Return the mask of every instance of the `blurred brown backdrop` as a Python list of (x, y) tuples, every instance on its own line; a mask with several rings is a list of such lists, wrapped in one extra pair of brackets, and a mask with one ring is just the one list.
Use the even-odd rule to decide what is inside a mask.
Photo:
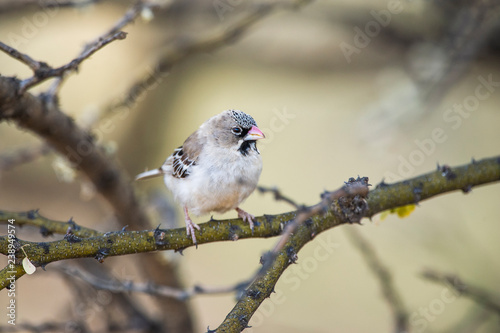
[[(260, 147), (265, 166), (259, 184), (277, 187), (300, 203), (315, 204), (324, 189), (335, 189), (351, 176), (368, 176), (374, 185), (383, 179), (393, 182), (433, 170), (437, 163), (455, 165), (498, 154), (500, 138), (500, 74), (498, 58), (497, 7), (487, 2), (461, 4), (450, 1), (316, 1), (297, 10), (279, 9), (250, 28), (241, 39), (210, 52), (197, 54), (177, 65), (153, 88), (145, 91), (130, 113), (112, 115), (106, 126), (98, 122), (93, 131), (115, 156), (131, 177), (147, 168), (157, 167), (177, 146), (207, 118), (231, 107), (251, 113), (268, 138)], [(367, 237), (391, 272), (411, 316), (412, 332), (455, 332), (473, 322), (475, 332), (499, 331), (498, 319), (463, 297), (443, 299), (444, 287), (422, 279), (418, 273), (426, 267), (453, 273), (490, 291), (497, 292), (500, 269), (497, 258), (500, 211), (500, 186), (492, 185), (475, 189), (470, 194), (454, 193), (422, 203), (409, 218), (365, 221), (363, 226), (347, 226), (326, 232), (299, 253), (299, 262), (289, 268), (276, 287), (277, 294), (266, 300), (250, 322), (249, 332), (387, 332), (393, 328), (393, 318), (377, 284), (363, 260), (344, 235), (345, 228), (357, 228)], [(226, 11), (222, 12), (217, 2), (190, 1), (171, 5), (168, 10), (157, 12), (152, 20), (141, 19), (125, 28), (127, 39), (113, 43), (92, 56), (62, 87), (60, 104), (63, 109), (84, 124), (105, 105), (123, 96), (130, 85), (153, 69), (158, 57), (189, 38), (201, 38), (228, 28), (257, 3), (223, 1)], [(124, 14), (126, 4), (111, 1), (78, 8), (58, 8), (49, 14), (36, 6), (23, 10), (0, 6), (0, 40), (14, 47), (15, 35), (24, 37), (16, 47), (21, 51), (55, 66), (67, 63), (79, 53), (84, 44), (102, 33)], [(72, 217), (80, 224), (105, 231), (118, 228), (106, 203), (92, 193), (84, 179), (62, 182), (61, 160), (52, 154), (0, 174), (0, 210), (20, 211), (39, 208), (43, 215), (64, 221)], [(218, 243), (187, 249), (183, 255), (164, 253), (178, 264), (187, 287), (193, 284), (218, 285), (231, 284), (246, 278), (259, 266), (259, 258), (276, 240), (248, 240), (229, 243)], [(18, 322), (61, 321), (75, 311), (70, 289), (48, 265), (46, 272), (39, 270), (32, 276), (25, 276), (17, 282), (19, 305)], [(221, 296), (200, 296), (190, 301), (199, 331), (217, 327), (235, 303), (233, 295)], [(39, 139), (7, 123), (0, 123), (0, 154), (39, 143)], [(256, 215), (284, 212), (292, 208), (255, 192), (242, 207)], [(31, 74), (26, 67), (2, 53), (0, 57), (0, 75), (24, 78)], [(108, 258), (104, 265), (113, 265), (116, 277), (133, 278), (137, 273), (124, 258)], [(158, 190), (170, 197), (160, 179), (134, 185), (146, 204), (150, 190)], [(20, 229), (18, 237), (40, 239), (35, 229)], [(6, 304), (7, 295), (0, 293), (0, 304)], [(33, 94), (47, 88), (46, 84), (32, 90)], [(194, 220), (204, 222), (209, 215)], [(234, 217), (230, 214), (214, 218)]]

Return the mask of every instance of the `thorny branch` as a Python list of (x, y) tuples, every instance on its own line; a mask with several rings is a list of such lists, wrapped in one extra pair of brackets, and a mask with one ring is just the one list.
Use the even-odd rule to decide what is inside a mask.
[[(253, 314), (265, 298), (269, 296), (282, 273), (289, 265), (297, 260), (297, 252), (318, 234), (333, 227), (348, 223), (357, 222), (362, 217), (370, 217), (385, 210), (418, 202), (450, 191), (461, 190), (467, 194), (474, 186), (500, 181), (500, 157), (493, 157), (458, 167), (441, 166), (436, 171), (391, 185), (382, 183), (370, 192), (366, 200), (342, 197), (333, 201), (327, 210), (322, 210), (299, 225), (266, 271), (254, 280), (218, 329), (219, 332), (243, 330)], [(111, 232), (100, 236), (88, 238), (70, 237), (58, 241), (38, 243), (15, 239), (17, 261), (24, 257), (20, 247), (26, 244), (31, 244), (24, 248), (29, 259), (37, 266), (44, 266), (51, 262), (67, 259), (83, 257), (93, 257), (100, 261), (110, 256), (169, 249), (180, 250), (192, 246), (190, 239), (186, 237), (184, 228), (167, 230), (125, 231)], [(300, 212), (295, 211), (271, 216), (267, 215), (256, 218), (256, 224), (253, 234), (247, 224), (240, 219), (220, 221), (210, 221), (200, 225), (202, 229), (197, 236), (199, 244), (228, 240), (247, 238), (273, 237), (281, 233), (282, 227), (297, 218)], [(0, 238), (0, 253), (7, 254), (9, 239), (5, 236)], [(6, 268), (0, 271), (0, 287), (6, 288)], [(17, 278), (25, 274), (21, 266), (16, 264)]]
[(26, 212), (9, 212), (0, 210), (0, 224), (6, 224), (8, 220), (12, 219), (16, 221), (16, 225), (22, 226), (25, 225), (29, 225), (39, 227), (41, 235), (45, 237), (55, 234), (59, 234), (64, 235), (68, 233), (68, 227), (72, 234), (77, 237), (84, 238), (99, 236), (104, 234), (95, 230), (78, 225), (72, 218), (66, 222), (62, 222), (49, 219), (39, 214), (37, 209)]
[[(369, 193), (363, 216), (370, 217), (385, 210), (414, 203), (451, 191), (460, 190), (467, 194), (475, 186), (487, 183), (500, 181), (500, 156), (479, 161), (473, 161), (468, 165), (452, 168), (448, 166), (439, 167), (437, 171), (414, 178), (393, 184), (382, 183)], [(239, 332), (246, 328), (250, 319), (262, 302), (271, 295), (280, 276), (289, 265), (297, 260), (297, 252), (316, 235), (325, 230), (347, 223), (352, 212), (348, 209), (349, 202), (340, 205), (339, 200), (333, 203), (335, 209), (331, 209), (322, 216), (317, 215), (311, 218), (310, 222), (302, 224), (291, 237), (277, 256), (272, 266), (262, 275), (257, 278), (247, 289), (246, 293), (238, 302), (215, 332)]]

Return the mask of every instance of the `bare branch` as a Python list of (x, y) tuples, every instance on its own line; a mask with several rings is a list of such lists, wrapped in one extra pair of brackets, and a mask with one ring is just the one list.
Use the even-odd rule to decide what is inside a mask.
[(51, 87), (47, 93), (49, 96), (53, 96), (58, 93), (59, 88), (63, 80), (70, 72), (78, 70), (78, 66), (85, 60), (89, 58), (93, 54), (110, 43), (116, 40), (121, 40), (125, 39), (127, 34), (124, 32), (120, 31), (108, 37), (100, 39), (84, 49), (81, 55), (74, 59), (69, 63), (58, 68), (52, 70), (44, 77), (36, 76), (30, 79), (22, 81), (20, 88), (22, 92), (48, 78), (53, 77), (57, 77), (56, 82)]
[(77, 277), (89, 284), (98, 289), (107, 290), (115, 292), (135, 292), (164, 297), (172, 298), (183, 301), (197, 295), (212, 294), (226, 294), (241, 291), (248, 283), (240, 283), (229, 286), (221, 286), (217, 287), (196, 285), (190, 288), (182, 289), (164, 285), (159, 285), (152, 282), (141, 283), (129, 281), (121, 281), (117, 279), (101, 279), (96, 276), (75, 267), (62, 266), (58, 266), (59, 270), (71, 277)]
[(296, 210), (303, 208), (304, 206), (298, 204), (290, 198), (283, 195), (280, 190), (275, 187), (271, 188), (260, 186), (258, 186), (257, 189), (260, 193), (265, 193), (270, 192), (274, 195), (274, 199), (277, 201), (283, 201), (293, 206)]
[(26, 65), (32, 69), (35, 73), (41, 69), (44, 68), (48, 67), (48, 65), (44, 63), (41, 63), (33, 59), (29, 56), (20, 52), (17, 50), (7, 45), (2, 42), (0, 42), (0, 49), (8, 55), (17, 60), (18, 60)]
[(384, 296), (389, 304), (395, 320), (395, 333), (408, 332), (409, 330), (409, 324), (408, 322), (409, 316), (401, 296), (393, 284), (392, 275), (389, 270), (381, 261), (376, 254), (375, 249), (361, 234), (358, 230), (351, 228), (347, 228), (346, 231), (353, 245), (360, 251), (368, 266), (378, 280)]
[(37, 159), (42, 156), (49, 154), (52, 150), (48, 145), (44, 144), (40, 144), (32, 146), (26, 147), (18, 149), (13, 152), (1, 154), (0, 157), (0, 173), (11, 169), (19, 165), (31, 162)]
[(431, 281), (441, 283), (451, 287), (457, 291), (461, 296), (465, 296), (473, 300), (487, 309), (499, 315), (500, 315), (500, 295), (492, 295), (492, 291), (487, 291), (468, 283), (463, 282), (457, 275), (442, 273), (430, 269), (426, 269), (422, 274), (423, 277)]

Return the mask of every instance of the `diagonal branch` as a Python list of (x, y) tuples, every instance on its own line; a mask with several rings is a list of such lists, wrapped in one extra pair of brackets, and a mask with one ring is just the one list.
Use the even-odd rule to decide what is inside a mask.
[(32, 69), (33, 72), (36, 72), (48, 65), (47, 64), (36, 61), (26, 54), (22, 53), (15, 49), (9, 46), (2, 42), (0, 42), (0, 50), (7, 54), (13, 58), (23, 63)]
[(364, 238), (358, 230), (352, 228), (348, 228), (347, 233), (352, 243), (361, 253), (372, 272), (379, 281), (383, 294), (389, 305), (395, 319), (395, 332), (397, 333), (409, 331), (409, 316), (402, 299), (401, 296), (394, 285), (390, 271), (384, 265), (378, 257), (373, 246)]
[[(38, 243), (16, 239), (17, 260), (24, 258), (23, 252), (18, 249), (25, 244), (31, 244), (24, 248), (29, 259), (37, 266), (44, 266), (51, 262), (67, 259), (89, 257), (102, 260), (108, 256), (113, 256), (162, 250), (182, 250), (193, 245), (190, 238), (186, 237), (184, 228), (164, 230), (125, 231), (109, 232), (97, 237), (81, 238), (76, 236), (57, 241)], [(418, 177), (390, 185), (384, 184), (369, 192), (366, 205), (362, 210), (364, 216), (369, 217), (386, 210), (433, 197), (447, 192), (466, 189), (470, 191), (473, 186), (500, 181), (500, 157), (486, 159), (455, 168), (447, 167), (445, 174), (441, 169)], [(330, 205), (327, 210), (315, 215), (299, 226), (278, 254), (271, 268), (255, 280), (250, 287), (250, 291), (257, 287), (265, 289), (255, 291), (263, 294), (246, 305), (253, 304), (255, 310), (274, 285), (291, 260), (296, 260), (294, 255), (308, 242), (321, 232), (339, 225), (351, 222), (350, 218), (352, 211), (360, 207), (350, 206), (355, 200), (348, 202), (341, 198)], [(235, 219), (220, 221), (211, 221), (201, 224), (202, 230), (197, 232), (198, 244), (247, 238), (264, 238), (277, 236), (281, 233), (283, 226), (294, 220), (299, 212), (293, 211), (276, 215), (266, 215), (256, 218), (256, 225), (253, 232), (241, 219)], [(0, 253), (7, 255), (9, 246), (8, 236), (0, 236)], [(0, 272), (0, 287), (5, 288), (7, 273), (5, 269)], [(245, 312), (247, 316), (254, 312)]]
[[(433, 197), (451, 191), (461, 190), (467, 193), (475, 186), (500, 181), (500, 156), (478, 161), (472, 161), (470, 164), (454, 168), (446, 166), (440, 167), (437, 171), (390, 185), (382, 183), (369, 193), (367, 200), (368, 206), (364, 216), (369, 217), (388, 209), (403, 206)], [(271, 268), (267, 270), (265, 274), (260, 276), (249, 286), (245, 295), (240, 299), (215, 332), (239, 332), (246, 328), (251, 317), (266, 298), (270, 297), (279, 278), (286, 268), (297, 259), (297, 253), (303, 246), (313, 239), (315, 235), (326, 230), (346, 223), (345, 218), (340, 218), (330, 210), (325, 215), (313, 217), (311, 223), (306, 223), (300, 226), (285, 245), (283, 250), (278, 254)]]

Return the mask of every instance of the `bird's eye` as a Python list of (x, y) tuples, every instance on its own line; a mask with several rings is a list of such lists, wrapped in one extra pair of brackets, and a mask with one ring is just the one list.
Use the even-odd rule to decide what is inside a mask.
[(233, 134), (238, 135), (242, 133), (242, 129), (239, 127), (233, 127), (231, 130)]

